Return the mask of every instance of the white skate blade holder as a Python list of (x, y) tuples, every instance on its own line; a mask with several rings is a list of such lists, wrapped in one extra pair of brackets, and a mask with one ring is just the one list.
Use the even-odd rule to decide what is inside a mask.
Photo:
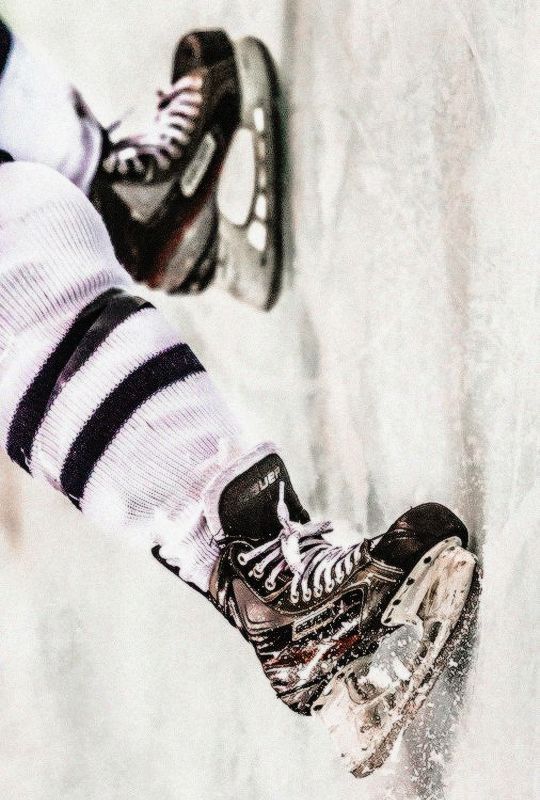
[(411, 572), (382, 614), (382, 625), (394, 629), (384, 640), (372, 661), (366, 657), (350, 664), (332, 679), (312, 710), (328, 729), (336, 747), (348, 769), (358, 777), (367, 775), (384, 762), (400, 733), (416, 713), (445, 664), (434, 664), (459, 620), (468, 598), (476, 568), (476, 557), (462, 547), (459, 538), (453, 537), (440, 542), (424, 555)]

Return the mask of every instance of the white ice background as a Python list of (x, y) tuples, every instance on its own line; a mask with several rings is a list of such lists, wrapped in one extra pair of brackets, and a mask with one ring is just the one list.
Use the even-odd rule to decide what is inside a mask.
[(155, 298), (197, 352), (253, 435), (281, 443), (297, 489), (314, 515), (351, 519), (360, 531), (379, 532), (410, 505), (430, 499), (447, 503), (466, 520), (485, 572), (478, 641), (467, 680), (463, 712), (452, 713), (444, 680), (388, 767), (360, 783), (342, 771), (322, 728), (292, 714), (274, 698), (249, 648), (204, 600), (175, 580), (140, 548), (111, 531), (92, 530), (65, 501), (3, 462), (0, 485), (0, 797), (18, 800), (481, 800), (531, 800), (538, 747), (534, 728), (537, 539), (540, 510), (537, 451), (538, 365), (538, 129), (538, 7), (528, 0), (217, 0), (210, 2), (119, 0), (1, 0), (0, 10), (23, 37), (68, 73), (107, 124), (131, 105), (150, 104), (151, 92), (166, 80), (173, 45), (180, 35), (193, 27), (224, 26), (234, 36), (250, 33), (263, 37), (277, 60), (289, 111), (289, 255), (284, 295), (275, 310), (264, 316), (213, 290), (198, 299)]

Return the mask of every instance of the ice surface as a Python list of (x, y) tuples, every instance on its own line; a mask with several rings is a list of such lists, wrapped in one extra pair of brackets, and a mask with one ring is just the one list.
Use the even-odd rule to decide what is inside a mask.
[(262, 35), (279, 63), (290, 112), (290, 256), (284, 296), (272, 314), (260, 315), (213, 291), (198, 299), (158, 299), (212, 373), (254, 437), (272, 437), (282, 444), (298, 491), (316, 514), (352, 519), (362, 531), (379, 532), (409, 505), (431, 498), (446, 503), (464, 516), (486, 570), (479, 643), (467, 684), (466, 714), (457, 713), (449, 686), (441, 685), (385, 770), (359, 783), (342, 772), (323, 730), (278, 704), (247, 647), (205, 602), (113, 532), (93, 531), (60, 499), (7, 466), (3, 467), (0, 593), (0, 796), (20, 800), (330, 800), (491, 800), (530, 799), (536, 754), (533, 722), (536, 543), (540, 503), (537, 472), (538, 332), (537, 166), (533, 138), (538, 104), (535, 3), (525, 1), (323, 0), (186, 2), (3, 0), (5, 17), (69, 73), (106, 124), (163, 83), (176, 37), (192, 27), (224, 25), (234, 34)]

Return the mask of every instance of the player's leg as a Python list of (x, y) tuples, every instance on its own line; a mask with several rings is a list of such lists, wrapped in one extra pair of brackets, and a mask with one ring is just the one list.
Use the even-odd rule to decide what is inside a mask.
[(41, 165), (15, 162), (0, 164), (0, 375), (1, 379), (0, 432), (2, 446), (20, 466), (64, 492), (74, 504), (99, 523), (146, 535), (150, 544), (158, 533), (164, 543), (172, 539), (183, 565), (182, 577), (204, 589), (218, 552), (202, 516), (201, 496), (206, 483), (240, 447), (237, 425), (195, 355), (151, 304), (135, 297), (136, 284), (117, 261), (102, 220), (83, 193), (55, 171)]
[(162, 564), (199, 589), (252, 644), (275, 691), (295, 712), (318, 712), (327, 720), (352, 768), (364, 775), (383, 761), (400, 729), (406, 724), (449, 659), (458, 629), (464, 630), (475, 591), (475, 560), (465, 549), (468, 533), (457, 517), (441, 505), (426, 504), (406, 512), (383, 536), (343, 548), (329, 542), (330, 523), (313, 523), (296, 495), (284, 464), (272, 445), (245, 450), (236, 423), (195, 355), (151, 305), (133, 296), (134, 284), (116, 260), (104, 224), (82, 192), (47, 167), (17, 162), (0, 164), (0, 442), (15, 462), (63, 492), (77, 507), (103, 525), (135, 531), (155, 542), (154, 555)]
[(85, 105), (76, 91), (49, 65), (36, 58), (0, 19), (0, 149), (10, 152), (15, 159), (43, 163), (59, 171), (87, 193), (100, 163), (102, 145), (102, 132), (101, 127)]
[[(104, 219), (119, 259), (133, 277), (172, 292), (199, 292), (215, 279), (235, 296), (262, 308), (270, 307), (277, 295), (282, 260), (279, 215), (276, 86), (269, 57), (262, 44), (251, 37), (233, 43), (222, 30), (193, 32), (181, 39), (174, 54), (171, 84), (159, 92), (155, 112), (143, 130), (127, 136), (103, 129), (77, 92), (49, 66), (36, 59), (2, 23), (0, 41), (0, 147), (18, 159), (50, 165), (88, 193)], [(243, 158), (239, 175), (236, 165), (238, 152)], [(222, 171), (232, 142), (232, 155)]]

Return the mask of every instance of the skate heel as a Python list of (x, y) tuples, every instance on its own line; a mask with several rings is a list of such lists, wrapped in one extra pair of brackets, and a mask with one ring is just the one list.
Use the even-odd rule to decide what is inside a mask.
[(479, 576), (476, 558), (462, 547), (458, 538), (454, 537), (441, 542), (428, 551), (407, 577), (382, 614), (382, 626), (393, 629), (385, 634), (374, 657), (365, 656), (350, 664), (330, 681), (312, 709), (328, 729), (347, 768), (358, 778), (368, 775), (385, 761), (401, 732), (418, 711), (434, 683), (447, 665), (451, 655), (466, 636), (474, 618), (479, 596)]

